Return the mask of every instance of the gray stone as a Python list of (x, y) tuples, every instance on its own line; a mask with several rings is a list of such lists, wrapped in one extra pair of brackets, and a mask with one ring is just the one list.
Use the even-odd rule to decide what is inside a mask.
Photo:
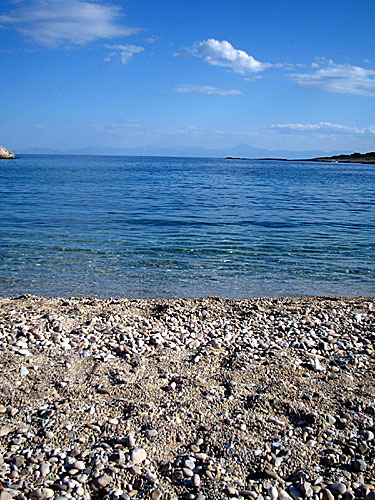
[(145, 434), (147, 438), (151, 439), (156, 437), (158, 433), (157, 430), (153, 429), (148, 429), (150, 430), (146, 430)]
[(135, 446), (135, 439), (133, 435), (131, 434), (130, 433), (127, 437), (127, 444), (129, 448), (134, 448)]
[(50, 470), (50, 465), (46, 463), (45, 463), (41, 465), (40, 470), (42, 476), (47, 476), (49, 474)]
[(191, 483), (194, 488), (198, 488), (200, 486), (201, 482), (200, 476), (198, 474), (194, 474), (192, 478), (191, 479)]
[(27, 368), (23, 366), (22, 366), (19, 371), (20, 375), (22, 376), (26, 376), (30, 373), (29, 372), (28, 368)]
[(13, 495), (5, 490), (2, 490), (0, 493), (0, 500), (11, 500), (13, 497)]
[(133, 464), (139, 464), (145, 461), (147, 457), (147, 455), (146, 451), (142, 448), (134, 448), (130, 453), (130, 457)]
[(323, 500), (334, 500), (334, 497), (330, 490), (326, 488), (325, 488), (321, 490), (321, 492)]
[(354, 460), (351, 465), (352, 465), (352, 469), (356, 472), (362, 472), (366, 471), (367, 467), (367, 465), (365, 461), (361, 459), (356, 459), (358, 460)]
[(194, 475), (193, 471), (189, 468), (183, 468), (182, 470), (184, 477), (189, 478), (193, 476)]
[(268, 489), (268, 493), (272, 500), (276, 500), (278, 497), (279, 496), (277, 488), (275, 486), (272, 486)]
[(109, 485), (112, 481), (112, 479), (108, 474), (104, 474), (96, 479), (95, 482), (95, 486), (97, 486), (99, 488), (104, 488)]
[(86, 468), (86, 466), (84, 462), (82, 461), (75, 461), (73, 465), (73, 469), (74, 468), (80, 471), (87, 469)]
[(192, 460), (186, 459), (184, 462), (184, 467), (192, 470), (195, 468), (195, 464)]
[(340, 482), (335, 482), (337, 483), (333, 483), (328, 486), (329, 490), (335, 495), (342, 495), (346, 492), (347, 488), (346, 488), (345, 484), (344, 484)]
[(252, 491), (250, 490), (240, 490), (239, 493), (239, 495), (245, 498), (256, 498), (257, 495)]
[(314, 492), (310, 483), (308, 482), (303, 482), (301, 486), (301, 490), (305, 497), (310, 498), (308, 497), (312, 497)]
[(10, 426), (6, 425), (5, 425), (0, 428), (0, 437), (7, 436), (11, 431), (11, 430)]
[(374, 433), (372, 431), (368, 430), (364, 431), (362, 431), (361, 434), (362, 439), (364, 439), (366, 441), (370, 441), (374, 439)]
[(281, 489), (278, 492), (278, 498), (281, 500), (293, 500), (292, 498), (285, 490)]
[(31, 498), (33, 499), (42, 500), (46, 500), (55, 496), (55, 491), (49, 488), (38, 488), (31, 493)]

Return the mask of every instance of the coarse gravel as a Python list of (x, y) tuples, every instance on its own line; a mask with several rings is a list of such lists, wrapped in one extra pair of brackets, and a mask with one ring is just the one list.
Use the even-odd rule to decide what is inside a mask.
[(374, 383), (375, 297), (346, 298), (336, 297), (266, 298), (237, 300), (212, 297), (193, 300), (148, 300), (77, 298), (44, 298), (25, 295), (17, 298), (0, 298), (0, 500), (22, 499), (182, 499), (327, 500), (363, 498), (375, 500), (375, 390)]

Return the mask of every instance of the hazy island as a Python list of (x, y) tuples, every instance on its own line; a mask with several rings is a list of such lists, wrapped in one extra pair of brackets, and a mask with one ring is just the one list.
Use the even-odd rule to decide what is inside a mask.
[(249, 160), (249, 158), (237, 157), (233, 157), (229, 156), (224, 159), (229, 160)]
[[(369, 152), (364, 154), (355, 152), (349, 155), (345, 154), (323, 157), (299, 159), (273, 158), (269, 157), (263, 158), (257, 158), (257, 160), (278, 161), (290, 161), (294, 162), (299, 161), (320, 162), (335, 163), (354, 163), (371, 164), (375, 164), (375, 152)], [(250, 160), (249, 158), (237, 157), (233, 157), (229, 156), (224, 159), (229, 160)]]
[(375, 152), (370, 152), (362, 154), (356, 152), (349, 155), (342, 154), (329, 157), (321, 157), (315, 158), (308, 160), (303, 160), (306, 161), (324, 162), (339, 163), (358, 163), (375, 164)]

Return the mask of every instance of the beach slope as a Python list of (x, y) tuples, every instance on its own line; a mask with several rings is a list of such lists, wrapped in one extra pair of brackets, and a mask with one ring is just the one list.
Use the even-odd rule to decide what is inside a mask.
[(299, 298), (230, 300), (219, 298), (192, 300), (117, 300), (43, 298), (24, 296), (0, 299), (0, 491), (1, 499), (88, 498), (198, 499), (246, 498), (299, 499), (370, 498), (375, 488), (374, 472), (375, 392), (374, 382), (375, 298)]

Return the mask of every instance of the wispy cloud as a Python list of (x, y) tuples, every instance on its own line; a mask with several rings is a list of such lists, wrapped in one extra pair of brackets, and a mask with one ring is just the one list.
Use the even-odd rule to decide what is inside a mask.
[(115, 58), (119, 57), (122, 63), (126, 64), (132, 59), (134, 55), (140, 53), (144, 51), (144, 47), (128, 44), (130, 45), (105, 45), (106, 48), (112, 49), (112, 51), (106, 59), (107, 62)]
[[(234, 72), (243, 74), (248, 73), (259, 73), (271, 65), (269, 64), (258, 61), (252, 56), (248, 54), (243, 50), (234, 48), (231, 43), (225, 40), (221, 41), (212, 38), (207, 40), (194, 43), (191, 47), (187, 48), (185, 53), (202, 59), (207, 63), (214, 66), (228, 67)], [(181, 56), (181, 54), (175, 54), (175, 56)]]
[(93, 134), (106, 135), (111, 136), (115, 136), (121, 138), (132, 136), (136, 136), (138, 137), (144, 135), (148, 128), (148, 126), (137, 121), (137, 120), (128, 118), (124, 118), (120, 121), (115, 123), (95, 123), (91, 124), (90, 129)]
[(154, 35), (151, 36), (144, 39), (145, 42), (151, 44), (155, 43), (158, 39), (158, 37)]
[(174, 91), (180, 93), (200, 93), (212, 95), (228, 96), (229, 95), (239, 95), (243, 93), (240, 90), (232, 89), (222, 89), (211, 86), (205, 85), (200, 85), (180, 84), (175, 87)]
[(354, 127), (326, 122), (320, 122), (317, 124), (301, 124), (297, 123), (281, 124), (274, 124), (270, 126), (270, 128), (281, 132), (293, 134), (318, 133), (336, 135), (340, 134), (353, 135), (364, 135), (375, 134), (375, 125), (363, 128)]
[(33, 0), (27, 3), (19, 2), (18, 7), (5, 14), (0, 16), (0, 27), (13, 27), (32, 41), (45, 46), (54, 47), (64, 44), (83, 45), (96, 40), (109, 39), (131, 35), (138, 32), (139, 28), (121, 26), (119, 22), (122, 14), (120, 6), (108, 5), (92, 1), (72, 0)]
[(336, 64), (332, 61), (328, 61), (323, 65), (313, 62), (314, 71), (309, 73), (303, 73), (291, 75), (299, 86), (312, 89), (318, 89), (330, 92), (346, 94), (353, 94), (367, 96), (375, 96), (375, 70), (367, 69), (361, 67), (349, 65)]

